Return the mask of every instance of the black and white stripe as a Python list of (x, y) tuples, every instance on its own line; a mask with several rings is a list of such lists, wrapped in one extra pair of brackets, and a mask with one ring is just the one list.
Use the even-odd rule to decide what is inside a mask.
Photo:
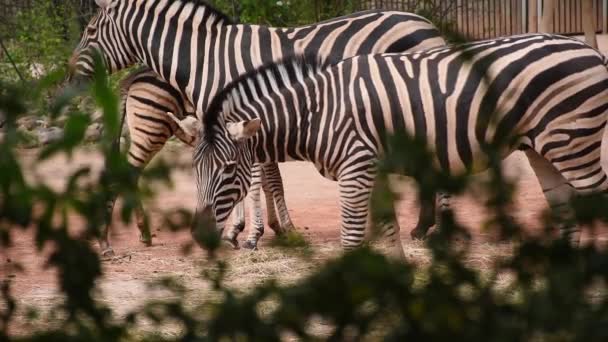
[[(386, 137), (397, 131), (423, 139), (434, 153), (437, 165), (453, 174), (482, 171), (487, 168), (487, 147), (507, 141), (499, 145), (505, 157), (518, 149), (525, 150), (536, 173), (551, 207), (559, 211), (573, 193), (604, 192), (608, 191), (608, 179), (600, 164), (602, 138), (608, 114), (608, 72), (603, 55), (578, 40), (552, 35), (535, 34), (439, 48), (409, 54), (387, 54), (358, 56), (321, 70), (295, 59), (262, 68), (237, 80), (215, 98), (204, 118), (203, 128), (194, 156), (194, 168), (199, 189), (199, 222), (216, 222), (219, 230), (232, 205), (246, 193), (252, 164), (262, 162), (280, 162), (293, 159), (311, 161), (325, 177), (338, 181), (341, 195), (342, 245), (348, 248), (360, 245), (366, 233), (369, 199), (375, 181), (377, 160), (386, 152)], [(394, 219), (388, 232), (398, 236), (399, 228)], [(397, 253), (402, 254), (401, 244), (395, 244)], [(283, 137), (277, 144), (276, 136)]]
[[(428, 20), (410, 13), (381, 11), (366, 11), (312, 25), (295, 28), (276, 28), (253, 25), (234, 25), (228, 17), (201, 1), (193, 0), (150, 0), (146, 1), (96, 0), (101, 9), (97, 16), (91, 20), (70, 62), (74, 75), (89, 76), (92, 72), (93, 51), (100, 51), (110, 72), (114, 72), (137, 62), (145, 64), (193, 104), (194, 110), (198, 115), (204, 113), (212, 97), (238, 75), (290, 54), (314, 54), (326, 64), (363, 53), (392, 52), (421, 49), (445, 44), (437, 30)], [(144, 145), (139, 145), (145, 147), (133, 152), (132, 159), (139, 159), (138, 163), (143, 166), (155, 153), (155, 149)], [(167, 122), (169, 118), (152, 116), (152, 118)], [(107, 239), (101, 243), (104, 249), (109, 248)], [(153, 139), (158, 146), (162, 143), (158, 136)]]

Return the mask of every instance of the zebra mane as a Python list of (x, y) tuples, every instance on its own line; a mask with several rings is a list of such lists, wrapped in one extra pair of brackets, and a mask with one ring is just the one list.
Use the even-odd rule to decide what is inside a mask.
[(214, 128), (219, 124), (223, 114), (224, 104), (228, 101), (232, 101), (234, 92), (242, 85), (246, 90), (246, 94), (241, 94), (249, 98), (254, 95), (249, 92), (251, 82), (254, 85), (258, 94), (261, 94), (260, 79), (259, 75), (265, 83), (270, 79), (275, 80), (279, 87), (285, 87), (284, 76), (288, 74), (289, 82), (293, 83), (298, 82), (298, 79), (304, 79), (308, 77), (312, 74), (318, 73), (330, 65), (334, 64), (330, 60), (322, 61), (317, 56), (303, 55), (294, 55), (285, 58), (276, 62), (271, 62), (263, 65), (252, 71), (242, 74), (231, 82), (220, 92), (213, 98), (203, 116), (203, 123), (201, 131), (206, 142), (212, 143), (214, 139)]
[(226, 14), (221, 11), (214, 6), (203, 0), (181, 0), (185, 3), (192, 3), (198, 6), (200, 6), (204, 7), (209, 11), (210, 15), (215, 17), (219, 19), (229, 25), (232, 25), (237, 23), (233, 18)]

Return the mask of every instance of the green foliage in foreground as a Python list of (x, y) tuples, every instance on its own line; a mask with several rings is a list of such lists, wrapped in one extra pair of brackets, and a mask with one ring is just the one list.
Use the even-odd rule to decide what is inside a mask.
[[(47, 261), (55, 269), (65, 300), (55, 311), (60, 318), (48, 331), (22, 332), (16, 337), (7, 329), (15, 319), (16, 302), (11, 293), (11, 279), (3, 279), (0, 319), (0, 339), (21, 341), (68, 340), (106, 341), (124, 339), (182, 340), (189, 341), (246, 340), (277, 341), (287, 336), (296, 336), (304, 340), (318, 340), (308, 329), (310, 323), (320, 318), (331, 326), (324, 339), (333, 341), (367, 339), (438, 341), (450, 339), (462, 341), (503, 341), (526, 340), (551, 341), (605, 341), (608, 337), (608, 302), (605, 292), (608, 275), (608, 253), (592, 246), (577, 249), (555, 235), (547, 221), (546, 234), (536, 237), (526, 236), (524, 229), (505, 215), (511, 203), (509, 185), (502, 178), (498, 163), (494, 165), (490, 181), (476, 185), (468, 177), (456, 179), (435, 170), (423, 145), (405, 136), (393, 137), (396, 148), (382, 165), (383, 171), (406, 170), (419, 182), (421, 197), (442, 188), (456, 193), (484, 189), (492, 219), (487, 231), (503, 241), (515, 241), (512, 254), (496, 262), (490, 269), (480, 270), (465, 263), (470, 251), (467, 229), (455, 222), (450, 212), (443, 214), (441, 230), (425, 242), (432, 256), (430, 266), (393, 262), (367, 248), (356, 250), (325, 264), (313, 274), (293, 285), (280, 285), (271, 280), (244, 295), (238, 294), (222, 285), (227, 265), (212, 258), (208, 266), (220, 271), (206, 273), (222, 299), (194, 306), (179, 299), (153, 302), (121, 319), (93, 296), (97, 280), (104, 272), (98, 254), (87, 239), (96, 236), (103, 217), (105, 200), (112, 191), (119, 191), (126, 199), (121, 210), (123, 220), (128, 221), (140, 195), (131, 180), (125, 157), (112, 147), (118, 126), (116, 100), (103, 69), (99, 68), (89, 93), (104, 111), (105, 136), (98, 147), (104, 159), (106, 169), (92, 182), (81, 182), (92, 175), (87, 165), (72, 173), (64, 191), (54, 191), (43, 183), (26, 182), (16, 146), (20, 139), (15, 129), (15, 119), (38, 103), (37, 97), (56, 84), (58, 76), (24, 87), (7, 84), (0, 85), (0, 109), (8, 118), (8, 130), (0, 147), (0, 238), (3, 249), (12, 247), (13, 232), (28, 229), (35, 237), (39, 251), (50, 245), (57, 246)], [(69, 155), (79, 148), (88, 119), (86, 113), (72, 112), (64, 139), (45, 148), (40, 155), (41, 160), (64, 153)], [(578, 219), (590, 225), (607, 219), (608, 206), (603, 198), (580, 198), (574, 204)], [(373, 198), (376, 217), (381, 216), (398, 196), (387, 187), (379, 187)], [(67, 89), (52, 105), (52, 115), (58, 115), (83, 90)], [(78, 236), (70, 236), (67, 218), (71, 212), (87, 219), (86, 229)], [(144, 183), (168, 181), (168, 169), (162, 164), (144, 173)], [(144, 319), (155, 321), (159, 330), (148, 336), (132, 336), (133, 329)], [(186, 210), (165, 215), (176, 229), (188, 225), (190, 217)], [(168, 280), (162, 285), (175, 294), (172, 298), (182, 298), (184, 288), (177, 280)], [(176, 323), (181, 327), (181, 336), (162, 339), (162, 327)], [(268, 300), (277, 304), (271, 311), (258, 310)], [(287, 245), (303, 245), (296, 235), (286, 240)]]

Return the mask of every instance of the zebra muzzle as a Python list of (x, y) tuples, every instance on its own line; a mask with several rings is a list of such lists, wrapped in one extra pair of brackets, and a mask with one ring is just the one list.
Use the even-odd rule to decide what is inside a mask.
[(191, 233), (194, 240), (198, 245), (204, 249), (210, 249), (214, 246), (221, 236), (221, 232), (217, 228), (214, 212), (211, 206), (205, 206), (202, 210), (198, 209), (194, 217), (191, 229)]

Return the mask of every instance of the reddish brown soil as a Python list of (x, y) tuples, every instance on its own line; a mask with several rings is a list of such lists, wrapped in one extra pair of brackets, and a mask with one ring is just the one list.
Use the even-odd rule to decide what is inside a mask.
[[(103, 264), (104, 275), (100, 285), (103, 298), (121, 314), (151, 297), (145, 286), (146, 282), (167, 275), (177, 276), (197, 286), (205, 286), (198, 276), (203, 253), (197, 250), (191, 255), (183, 256), (182, 247), (190, 242), (189, 232), (171, 233), (160, 224), (157, 214), (152, 213), (152, 225), (155, 236), (153, 246), (145, 247), (139, 242), (137, 229), (133, 223), (127, 226), (116, 224), (112, 231), (111, 242), (119, 258)], [(339, 214), (337, 184), (322, 178), (310, 164), (293, 162), (281, 164), (289, 208), (294, 223), (305, 230), (312, 245), (339, 246)], [(46, 249), (41, 253), (35, 252), (31, 232), (14, 232), (14, 247), (1, 253), (0, 279), (12, 279), (14, 293), (20, 304), (48, 307), (58, 299), (55, 275), (52, 269), (44, 269)], [(522, 153), (516, 153), (506, 161), (506, 171), (512, 177), (517, 178), (518, 191), (513, 216), (533, 229), (540, 226), (539, 215), (547, 207), (540, 188)], [(77, 153), (70, 161), (63, 157), (55, 158), (39, 167), (37, 173), (46, 182), (60, 189), (66, 176), (81, 165), (90, 165), (99, 170), (101, 159), (94, 153), (84, 151)], [(172, 189), (163, 189), (155, 206), (193, 208), (195, 201), (195, 188), (190, 170), (174, 171)], [(408, 249), (420, 249), (420, 243), (410, 241), (409, 234), (417, 219), (418, 211), (415, 201), (415, 189), (409, 181), (403, 184), (403, 199), (399, 207), (399, 219), (402, 229), (401, 236), (407, 253)], [(453, 201), (459, 222), (472, 227), (480, 227), (485, 217), (479, 202), (482, 196), (468, 195)], [(474, 241), (481, 247), (480, 254), (487, 245), (491, 249), (493, 245), (487, 235), (478, 229), (473, 231)], [(191, 155), (191, 150), (173, 147), (162, 156), (165, 157), (178, 155), (181, 160), (187, 162)], [(584, 240), (604, 241), (608, 234), (603, 232), (594, 238), (585, 235)], [(23, 151), (23, 159), (26, 163), (32, 161), (35, 151)], [(25, 268), (25, 272), (15, 272), (9, 267), (16, 262), (21, 263)], [(29, 171), (28, 176), (34, 178), (34, 174)], [(234, 253), (250, 253), (245, 251), (235, 251)], [(274, 233), (267, 230), (269, 237)]]

